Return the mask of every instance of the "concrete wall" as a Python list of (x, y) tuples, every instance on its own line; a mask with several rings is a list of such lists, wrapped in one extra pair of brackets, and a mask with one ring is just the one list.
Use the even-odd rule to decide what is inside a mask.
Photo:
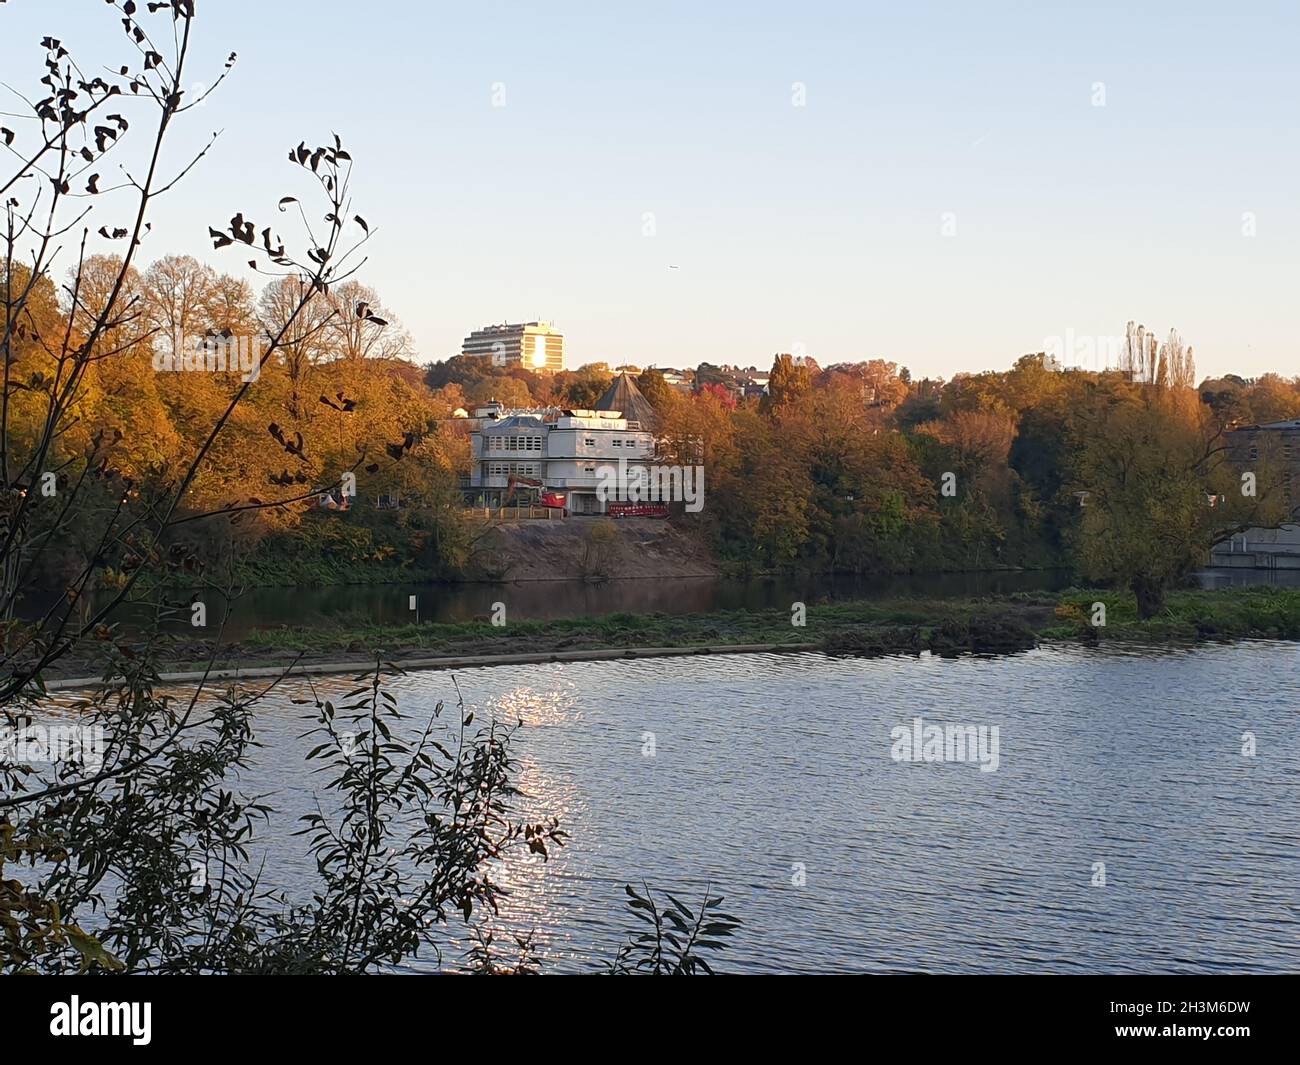
[(1300, 524), (1288, 524), (1276, 529), (1256, 528), (1249, 529), (1214, 547), (1211, 552), (1211, 565), (1219, 567), (1281, 569), (1300, 569)]

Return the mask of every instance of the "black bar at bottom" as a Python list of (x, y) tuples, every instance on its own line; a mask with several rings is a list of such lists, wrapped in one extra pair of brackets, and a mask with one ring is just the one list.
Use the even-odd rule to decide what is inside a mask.
[(981, 976), (941, 977), (873, 976), (830, 986), (815, 978), (701, 978), (691, 981), (584, 980), (582, 989), (561, 979), (485, 982), (479, 978), (352, 978), (342, 980), (190, 977), (84, 978), (14, 977), (2, 983), (6, 1048), (58, 1049), (61, 1042), (84, 1050), (110, 1043), (130, 1054), (248, 1051), (279, 1035), (299, 1051), (364, 1049), (374, 1054), (416, 1039), (434, 1053), (479, 1043), (489, 1055), (517, 1024), (519, 1039), (603, 1045), (611, 1051), (610, 1032), (624, 1026), (634, 1045), (671, 1047), (682, 1022), (698, 1033), (689, 1042), (730, 1042), (737, 1052), (757, 1035), (811, 1048), (832, 1038), (866, 1049), (899, 1042), (916, 1049), (1047, 1050), (1128, 1046), (1181, 1053), (1200, 1046), (1217, 1054), (1291, 1047), (1297, 1034), (1297, 982), (1292, 976)]

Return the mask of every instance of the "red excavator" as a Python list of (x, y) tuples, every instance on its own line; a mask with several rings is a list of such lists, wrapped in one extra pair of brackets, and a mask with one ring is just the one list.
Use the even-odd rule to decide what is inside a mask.
[(510, 506), (515, 498), (518, 487), (533, 488), (538, 490), (540, 505), (555, 508), (564, 508), (566, 504), (566, 496), (562, 493), (540, 491), (544, 488), (543, 482), (539, 480), (511, 474), (508, 481), (508, 493), (502, 506)]

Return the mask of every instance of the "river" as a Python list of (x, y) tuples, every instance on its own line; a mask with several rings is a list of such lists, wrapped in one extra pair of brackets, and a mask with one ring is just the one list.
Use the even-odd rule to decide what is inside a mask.
[[(550, 971), (586, 971), (612, 954), (632, 922), (622, 907), (622, 883), (643, 881), (692, 900), (710, 884), (744, 923), (719, 967), (740, 972), (1284, 972), (1300, 968), (1300, 733), (1300, 654), (1291, 642), (1251, 642), (1184, 649), (1051, 647), (1005, 657), (834, 659), (817, 654), (708, 657), (467, 669), (456, 676), (466, 700), (481, 718), (523, 723), (514, 740), (527, 814), (557, 815), (573, 838), (549, 860), (518, 855), (500, 870), (513, 893), (502, 908), (501, 926), (536, 933), (544, 966)], [(300, 683), (259, 711), (257, 763), (242, 782), (244, 791), (269, 793), (278, 813), (264, 838), (273, 880), (297, 895), (306, 890), (311, 865), (292, 833), (316, 786), (305, 766)], [(966, 763), (911, 763), (892, 759), (891, 729), (926, 722), (999, 727), (997, 771)], [(423, 671), (391, 684), (414, 729), (438, 700), (456, 701), (449, 674)], [(320, 692), (343, 692), (350, 679), (317, 680)], [(1253, 758), (1241, 753), (1247, 731), (1259, 745)], [(427, 957), (409, 967), (435, 968)]]

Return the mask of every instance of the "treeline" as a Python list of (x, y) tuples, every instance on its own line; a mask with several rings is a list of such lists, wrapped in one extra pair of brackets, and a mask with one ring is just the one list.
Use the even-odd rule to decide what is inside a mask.
[[(1125, 372), (1059, 371), (1045, 355), (1025, 355), (1008, 370), (913, 381), (907, 370), (882, 359), (820, 367), (810, 359), (776, 357), (765, 394), (731, 384), (725, 369), (706, 363), (686, 374), (695, 386), (668, 386), (659, 370), (640, 372), (637, 383), (657, 412), (662, 459), (705, 467), (705, 508), (695, 519), (720, 558), (737, 573), (794, 569), (877, 574), (942, 570), (1073, 566), (1084, 576), (1133, 583), (1116, 560), (1126, 536), (1143, 543), (1168, 534), (1170, 511), (1146, 512), (1167, 494), (1195, 501), (1228, 475), (1222, 433), (1228, 426), (1300, 416), (1300, 379), (1223, 377), (1191, 390), (1192, 356), (1175, 334), (1157, 348), (1148, 334)], [(173, 475), (207, 437), (249, 377), (247, 365), (182, 369), (201, 347), (281, 338), (224, 425), (184, 498), (186, 516), (223, 511), (215, 520), (181, 522), (168, 538), (204, 572), (230, 568), (252, 582), (389, 579), (403, 570), (421, 576), (456, 576), (467, 564), (474, 530), (462, 509), (461, 484), (470, 464), (467, 425), (455, 412), (495, 398), (508, 406), (593, 407), (615, 375), (604, 362), (550, 375), (461, 355), (420, 368), (409, 337), (373, 290), (352, 279), (308, 299), (295, 276), (279, 277), (260, 292), (187, 256), (168, 256), (126, 276), (125, 305), (78, 388), (75, 419), (56, 442), (59, 476), (67, 478), (89, 454), (134, 494)], [(101, 256), (83, 264), (73, 306), (40, 277), (12, 346), (9, 428), (15, 452), (35, 445), (49, 391), (49, 338), (93, 321), (121, 262)], [(1133, 474), (1107, 466), (1104, 452), (1118, 436), (1130, 448), (1147, 449), (1153, 481), (1116, 521), (1129, 526), (1106, 535), (1094, 527), (1106, 511), (1106, 479)], [(1240, 516), (1189, 514), (1170, 582), (1187, 571)], [(37, 571), (51, 585), (93, 557), (95, 544), (61, 536)], [(357, 493), (348, 510), (322, 509), (322, 493), (351, 473)], [(1174, 487), (1154, 483), (1172, 453), (1185, 453), (1190, 472)], [(110, 560), (100, 579), (120, 578)]]
[[(702, 403), (724, 412), (728, 404), (712, 396), (666, 403), (666, 426), (685, 456), (693, 438), (703, 440), (711, 484), (708, 509), (720, 551), (740, 563), (879, 573), (915, 570), (1069, 566), (1086, 578), (1130, 585), (1138, 569), (1167, 566), (1161, 587), (1185, 577), (1223, 529), (1273, 517), (1258, 510), (1261, 501), (1277, 504), (1276, 488), (1262, 470), (1260, 495), (1215, 513), (1206, 504), (1207, 492), (1229, 495), (1232, 475), (1220, 415), (1189, 388), (1159, 376), (1055, 370), (1044, 355), (1026, 355), (1005, 371), (913, 382), (889, 363), (871, 362), (820, 370), (780, 357), (772, 371), (769, 397), (741, 404), (727, 417), (699, 419), (689, 408)], [(1300, 414), (1300, 381), (1271, 380), (1239, 391), (1243, 405), (1256, 401), (1267, 417)], [(1168, 554), (1167, 562), (1135, 557), (1126, 537)], [(1121, 446), (1127, 464), (1113, 469), (1105, 463), (1115, 445)], [(1182, 344), (1173, 336), (1166, 342), (1172, 356)], [(720, 427), (707, 436), (706, 421)]]
[[(809, 358), (776, 357), (765, 396), (746, 395), (705, 363), (689, 393), (667, 386), (658, 370), (641, 372), (637, 384), (658, 413), (661, 448), (668, 461), (704, 465), (707, 502), (699, 518), (720, 556), (741, 572), (785, 568), (871, 573), (1023, 567), (1073, 566), (1082, 577), (1130, 586), (1149, 577), (1158, 590), (1176, 582), (1202, 562), (1211, 543), (1251, 523), (1272, 524), (1284, 516), (1280, 467), (1259, 461), (1257, 495), (1241, 496), (1224, 435), (1233, 426), (1300, 417), (1300, 378), (1210, 378), (1195, 390), (1193, 353), (1174, 332), (1158, 344), (1152, 334), (1131, 325), (1121, 369), (1101, 372), (1058, 369), (1046, 354), (1026, 354), (1007, 370), (914, 381), (906, 369), (880, 359), (821, 368)], [(512, 404), (589, 406), (608, 387), (613, 375), (604, 363), (552, 378), (459, 357), (430, 367), (428, 382), (473, 402), (499, 397)]]
[[(56, 483), (37, 482), (29, 489), (54, 498), (90, 465), (101, 510), (119, 499), (145, 507), (160, 487), (179, 478), (250, 377), (254, 377), (200, 462), (166, 546), (196, 573), (230, 571), (259, 583), (278, 574), (281, 579), (367, 580), (404, 565), (429, 575), (445, 572), (462, 561), (459, 479), (469, 454), (463, 426), (445, 429), (452, 407), (424, 382), (408, 337), (371, 289), (351, 279), (312, 294), (296, 276), (281, 276), (259, 291), (188, 256), (166, 256), (140, 271), (128, 269), (113, 320), (80, 378), (46, 466)], [(57, 352), (62, 336), (90, 328), (121, 270), (120, 258), (90, 257), (63, 291), (77, 291), (76, 302), (61, 297), (48, 277), (38, 278), (11, 333), (7, 420), (9, 456), (17, 463), (35, 450), (48, 426), (49, 398), (62, 390)], [(37, 584), (58, 586), (96, 556), (95, 525), (86, 522), (52, 537), (33, 572)], [(126, 552), (117, 547), (101, 564), (98, 583), (120, 580)], [(347, 512), (321, 509), (325, 492), (344, 503), (346, 474), (355, 479), (356, 496)], [(11, 280), (0, 269), (0, 282), (21, 292), (31, 277), (15, 264)], [(259, 364), (270, 338), (284, 333), (273, 355)], [(56, 506), (35, 512), (57, 521)], [(210, 520), (196, 520), (208, 512), (228, 511)], [(378, 508), (380, 502), (401, 502), (401, 508)]]

